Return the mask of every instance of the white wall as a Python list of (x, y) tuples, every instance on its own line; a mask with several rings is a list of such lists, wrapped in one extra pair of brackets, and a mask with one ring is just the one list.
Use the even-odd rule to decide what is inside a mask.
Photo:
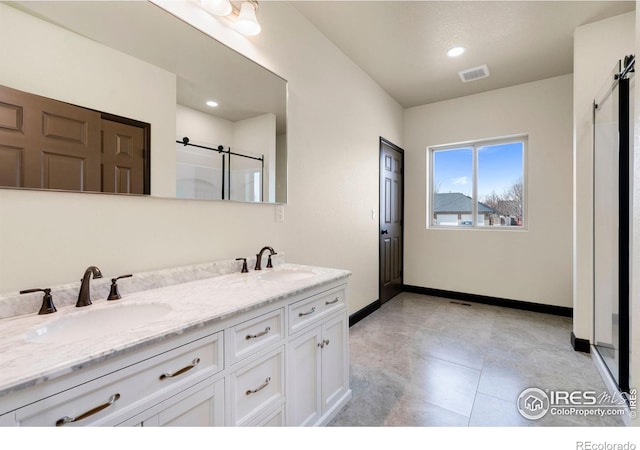
[[(262, 2), (259, 11), (263, 32), (250, 40), (237, 34), (225, 23), (208, 17), (207, 24), (216, 37), (289, 81), (288, 142), (289, 167), (288, 196), (284, 223), (275, 223), (275, 206), (266, 205), (116, 196), (112, 195), (0, 190), (0, 292), (76, 282), (89, 264), (98, 265), (106, 276), (243, 256), (253, 255), (264, 245), (271, 245), (291, 262), (346, 268), (352, 271), (349, 310), (355, 312), (378, 298), (378, 227), (369, 210), (378, 208), (378, 156), (380, 135), (402, 146), (402, 108), (352, 62), (332, 45), (291, 6), (284, 2)], [(171, 124), (167, 124), (171, 156), (175, 156), (175, 106), (154, 103), (154, 109), (171, 109)], [(176, 2), (175, 7), (196, 7)], [(155, 99), (158, 93), (149, 91), (149, 97)], [(145, 91), (146, 84), (135, 88)]]
[(634, 53), (635, 33), (635, 11), (579, 27), (574, 32), (574, 124), (573, 189), (574, 197), (573, 238), (574, 242), (573, 265), (573, 305), (574, 311), (573, 332), (577, 338), (592, 340), (593, 336), (593, 145), (592, 110), (593, 101), (606, 81), (612, 81), (609, 77), (617, 61), (626, 55)]
[(287, 193), (287, 178), (288, 174), (287, 165), (287, 135), (285, 133), (276, 135), (276, 201), (282, 203), (286, 203)]
[(182, 140), (183, 137), (189, 137), (190, 142), (200, 145), (215, 147), (222, 145), (226, 148), (232, 145), (233, 141), (233, 122), (210, 115), (200, 111), (195, 110), (186, 106), (178, 104), (176, 107), (176, 140)]
[[(406, 209), (405, 284), (567, 307), (572, 306), (571, 230), (572, 226), (571, 167), (572, 76), (563, 76), (405, 110), (405, 177)], [(512, 135), (528, 134), (525, 181), (526, 187), (527, 230), (518, 230), (426, 229), (426, 148), (431, 146)]]
[[(233, 136), (233, 147), (235, 151), (240, 153), (258, 157), (261, 155), (264, 159), (264, 174), (262, 187), (265, 201), (275, 202), (276, 196), (276, 117), (272, 112), (251, 118), (235, 122)], [(234, 158), (234, 165), (232, 165), (232, 171), (234, 168), (249, 167), (254, 168), (259, 167), (259, 161), (239, 158)]]

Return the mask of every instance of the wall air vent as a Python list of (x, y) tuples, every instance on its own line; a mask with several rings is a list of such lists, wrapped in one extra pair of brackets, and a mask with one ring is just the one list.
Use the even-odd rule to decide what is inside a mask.
[(489, 70), (486, 64), (484, 65), (465, 70), (459, 72), (459, 75), (462, 81), (465, 82), (474, 81), (480, 79), (485, 78), (489, 76)]

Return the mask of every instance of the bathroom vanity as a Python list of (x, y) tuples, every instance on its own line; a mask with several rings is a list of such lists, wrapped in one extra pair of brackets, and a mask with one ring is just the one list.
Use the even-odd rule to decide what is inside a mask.
[(89, 307), (64, 306), (55, 314), (21, 316), (0, 320), (0, 350), (3, 360), (3, 370), (0, 374), (0, 426), (287, 426), (320, 425), (328, 423), (351, 398), (349, 383), (347, 289), (348, 271), (286, 264), (271, 269), (223, 275), (132, 293), (115, 302), (97, 299)]

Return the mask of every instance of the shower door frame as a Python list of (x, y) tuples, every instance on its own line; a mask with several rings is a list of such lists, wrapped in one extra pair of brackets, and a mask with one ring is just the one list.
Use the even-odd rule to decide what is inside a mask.
[[(604, 364), (621, 392), (629, 393), (630, 319), (630, 252), (629, 248), (630, 240), (630, 145), (630, 83), (629, 74), (633, 72), (634, 59), (632, 55), (630, 61), (625, 57), (625, 67), (616, 74), (613, 82), (612, 93), (618, 86), (618, 233), (618, 361), (618, 377), (613, 375), (608, 364)], [(604, 362), (605, 359), (598, 348), (596, 340), (596, 288), (594, 275), (594, 315), (593, 320), (594, 348)], [(594, 100), (593, 118), (594, 128), (594, 189), (596, 189), (595, 176), (595, 141), (595, 117), (598, 106)], [(594, 270), (595, 266), (595, 232), (594, 234)], [(594, 215), (596, 214), (595, 205), (595, 190), (594, 193)]]

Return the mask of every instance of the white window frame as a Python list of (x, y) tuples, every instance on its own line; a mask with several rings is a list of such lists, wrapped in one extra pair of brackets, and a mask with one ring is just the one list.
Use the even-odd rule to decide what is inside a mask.
[[(427, 177), (426, 228), (441, 230), (487, 230), (516, 232), (527, 231), (529, 222), (528, 205), (528, 175), (527, 171), (528, 147), (528, 133), (508, 136), (432, 146), (427, 147), (427, 164), (426, 171)], [(478, 148), (494, 145), (506, 144), (521, 141), (523, 145), (522, 171), (523, 183), (523, 213), (521, 226), (478, 226), (477, 221), (478, 214), (477, 183), (478, 168), (477, 159)], [(472, 148), (472, 225), (466, 226), (439, 225), (435, 223), (433, 211), (434, 201), (433, 195), (435, 190), (433, 169), (434, 165), (433, 158), (435, 152), (445, 150), (453, 150), (461, 148)]]

